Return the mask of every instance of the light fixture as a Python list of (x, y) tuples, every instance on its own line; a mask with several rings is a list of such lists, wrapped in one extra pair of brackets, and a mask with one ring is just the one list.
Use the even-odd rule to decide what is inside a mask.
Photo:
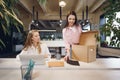
[(39, 23), (38, 18), (38, 11), (36, 11), (36, 26), (38, 26), (38, 21)]
[(34, 12), (34, 6), (31, 8), (33, 8), (32, 13), (32, 22), (33, 24), (35, 19), (34, 18), (35, 15)]
[(35, 21), (35, 11), (34, 0), (32, 0), (33, 5), (32, 8), (32, 23), (36, 22)]
[(62, 26), (62, 8), (66, 6), (66, 5), (65, 1), (60, 1), (59, 3), (60, 9), (59, 7), (60, 14), (59, 12), (60, 16), (60, 21), (59, 25)]
[(88, 14), (88, 5), (86, 5), (86, 23), (89, 23)]
[(32, 20), (32, 23), (34, 23), (34, 20)]
[(59, 24), (61, 27), (62, 25), (62, 21), (63, 23), (62, 19), (60, 19)]
[(85, 10), (86, 15), (86, 19), (83, 17), (85, 16), (84, 13), (84, 2), (83, 0), (83, 5), (82, 14), (82, 18), (81, 22), (82, 26), (84, 26), (88, 24), (89, 22), (90, 24), (88, 17), (88, 7), (87, 0), (86, 1), (86, 12)]
[(36, 26), (38, 26), (38, 23), (36, 23)]
[(65, 1), (60, 1), (59, 4), (60, 7), (65, 7), (66, 5)]
[(60, 20), (60, 23), (62, 23), (62, 20)]

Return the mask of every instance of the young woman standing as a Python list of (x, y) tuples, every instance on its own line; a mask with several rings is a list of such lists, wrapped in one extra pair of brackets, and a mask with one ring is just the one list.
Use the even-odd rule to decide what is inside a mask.
[(65, 29), (64, 27), (62, 31), (63, 35), (63, 39), (65, 43), (66, 55), (64, 58), (66, 62), (67, 59), (69, 59), (70, 53), (70, 45), (76, 44), (75, 45), (79, 44), (80, 35), (82, 31), (81, 26), (81, 25), (77, 23), (77, 17), (75, 12), (73, 11), (72, 11), (67, 15), (66, 19), (67, 23), (66, 21)]

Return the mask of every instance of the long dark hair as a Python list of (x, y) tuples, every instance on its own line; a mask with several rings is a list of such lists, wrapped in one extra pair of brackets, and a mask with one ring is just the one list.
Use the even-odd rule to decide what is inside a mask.
[(75, 17), (75, 21), (74, 25), (78, 26), (77, 20), (77, 16), (75, 12), (74, 11), (70, 11), (67, 15), (66, 18), (66, 22), (65, 27), (68, 27), (68, 18), (70, 15), (74, 15)]

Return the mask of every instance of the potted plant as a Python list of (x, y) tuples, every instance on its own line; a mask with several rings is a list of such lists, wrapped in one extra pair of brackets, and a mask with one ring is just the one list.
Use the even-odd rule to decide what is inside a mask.
[(4, 39), (6, 38), (2, 37), (8, 35), (11, 35), (11, 27), (16, 27), (16, 28), (20, 33), (20, 31), (19, 27), (23, 27), (24, 26), (22, 22), (22, 21), (19, 20), (16, 14), (17, 11), (15, 7), (14, 8), (15, 4), (20, 0), (0, 0), (0, 33), (1, 31), (0, 35), (2, 35), (2, 36), (1, 38), (0, 36), (0, 50), (4, 48), (5, 46), (6, 48), (6, 45), (4, 41), (6, 41)]
[[(104, 24), (100, 30), (102, 34), (104, 34), (106, 36), (110, 36), (110, 43), (107, 45), (113, 46), (119, 48), (120, 48), (120, 16), (119, 18), (117, 17), (116, 16), (116, 12), (120, 12), (120, 4), (119, 6), (120, 2), (119, 0), (106, 0), (110, 3), (104, 8), (105, 14), (105, 18), (109, 19), (106, 21), (108, 22)], [(111, 35), (111, 31), (114, 35), (112, 37)], [(117, 24), (114, 24), (115, 21)]]

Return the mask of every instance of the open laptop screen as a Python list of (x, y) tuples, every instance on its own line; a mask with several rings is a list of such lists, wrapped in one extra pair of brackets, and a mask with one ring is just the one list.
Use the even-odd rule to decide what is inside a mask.
[(43, 65), (44, 65), (46, 60), (44, 56), (45, 55), (19, 55), (20, 60), (23, 66), (24, 65), (28, 65), (31, 58), (34, 62), (36, 63), (34, 64)]

